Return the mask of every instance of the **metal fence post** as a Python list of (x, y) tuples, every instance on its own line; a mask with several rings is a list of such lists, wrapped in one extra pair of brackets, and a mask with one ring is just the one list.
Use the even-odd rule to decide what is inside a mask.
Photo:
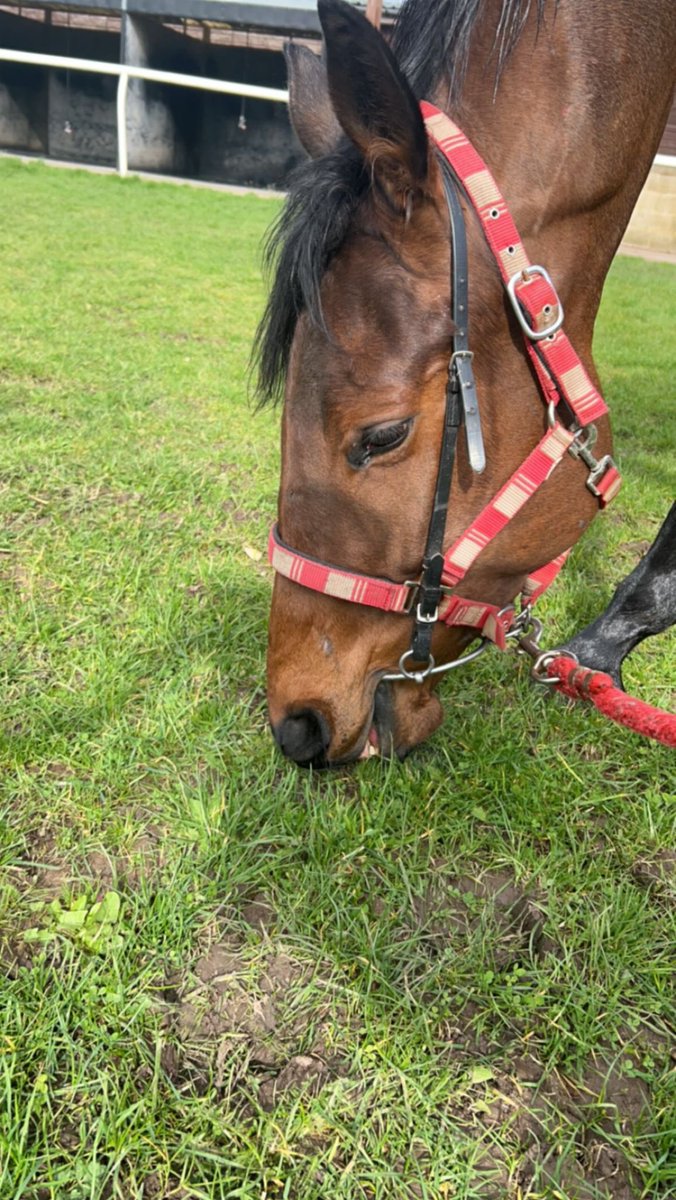
[(117, 94), (117, 137), (118, 159), (118, 172), (121, 178), (127, 177), (128, 169), (127, 122), (127, 96), (129, 76), (127, 70), (121, 68), (118, 81)]

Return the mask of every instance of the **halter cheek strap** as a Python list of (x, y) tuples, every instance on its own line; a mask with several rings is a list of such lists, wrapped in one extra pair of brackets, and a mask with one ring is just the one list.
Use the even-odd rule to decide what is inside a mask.
[(443, 544), (460, 423), (464, 420), (470, 465), (478, 474), (485, 469), (485, 455), (476, 387), (468, 338), (469, 316), (469, 266), (465, 224), (457, 188), (448, 161), (440, 154), (439, 159), (449, 216), (451, 238), (450, 275), (451, 314), (453, 330), (446, 389), (444, 418), (436, 481), (414, 617), (409, 658), (416, 663), (429, 663), (434, 626), (438, 619), (442, 598), (442, 579), (444, 568)]
[[(568, 452), (590, 469), (585, 483), (603, 509), (619, 490), (621, 479), (610, 454), (597, 460), (592, 452), (596, 434), (595, 422), (608, 408), (563, 330), (563, 308), (551, 278), (542, 266), (531, 264), (505, 202), (489, 169), (457, 125), (430, 103), (420, 103), (428, 134), (442, 157), (444, 184), (451, 217), (454, 272), (452, 280), (453, 316), (462, 344), (453, 344), (438, 476), (421, 576), (417, 581), (393, 582), (332, 566), (285, 546), (275, 525), (269, 539), (269, 559), (274, 570), (296, 583), (322, 593), (385, 611), (415, 615), (412, 648), (402, 658), (400, 674), (388, 677), (422, 680), (435, 668), (429, 649), (435, 622), (467, 627), (504, 649), (516, 617), (513, 605), (499, 611), (497, 606), (459, 597), (454, 592), (477, 558), (553, 472)], [(483, 443), (469, 349), (467, 345), (466, 252), (463, 259), (464, 231), (459, 233), (457, 186), (461, 188), (476, 212), (501, 275), (547, 407), (548, 429), (534, 449), (453, 545), (442, 554), (441, 545), (445, 524), (458, 425), (464, 417), (470, 461), (475, 470), (483, 470)], [(522, 592), (521, 603), (527, 609), (554, 579), (567, 557), (568, 550), (527, 578)], [(407, 671), (403, 660), (410, 658), (428, 665), (421, 671)], [(559, 412), (565, 413), (566, 425), (559, 420)]]

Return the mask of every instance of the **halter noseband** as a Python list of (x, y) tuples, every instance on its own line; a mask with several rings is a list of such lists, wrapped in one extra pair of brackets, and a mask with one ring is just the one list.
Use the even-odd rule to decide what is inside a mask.
[[(477, 657), (491, 641), (504, 650), (508, 638), (522, 632), (532, 605), (557, 575), (569, 550), (528, 577), (521, 593), (522, 613), (516, 618), (514, 604), (505, 608), (459, 597), (454, 591), (481, 552), (551, 474), (567, 452), (580, 459), (590, 469), (586, 483), (603, 508), (618, 492), (621, 480), (611, 455), (596, 459), (591, 451), (596, 437), (595, 421), (609, 411), (563, 330), (563, 308), (545, 267), (531, 264), (505, 202), (487, 166), (461, 130), (446, 115), (427, 102), (420, 103), (427, 130), (438, 151), (451, 228), (451, 299), (454, 330), (445, 399), (445, 414), (436, 484), (420, 578), (401, 584), (326, 564), (286, 546), (274, 525), (269, 540), (269, 562), (278, 573), (312, 590), (381, 610), (412, 615), (414, 623), (410, 649), (401, 656), (398, 671), (384, 674), (384, 679), (421, 682)], [(470, 465), (477, 474), (484, 470), (485, 458), (477, 395), (468, 340), (468, 263), (465, 227), (457, 189), (461, 188), (476, 211), (501, 275), (547, 407), (548, 429), (536, 447), (446, 553), (442, 549), (459, 427), (464, 421)], [(437, 622), (474, 629), (482, 641), (478, 649), (438, 668), (431, 653), (432, 632)], [(568, 426), (558, 420), (559, 404), (567, 410)], [(407, 662), (421, 664), (411, 671)]]

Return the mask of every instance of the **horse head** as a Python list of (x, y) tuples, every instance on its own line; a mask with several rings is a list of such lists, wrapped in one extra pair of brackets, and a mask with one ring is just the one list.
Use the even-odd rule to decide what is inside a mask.
[[(271, 393), (284, 380), (278, 544), (336, 568), (334, 586), (322, 593), (299, 586), (292, 567), (275, 578), (269, 629), (268, 697), (271, 726), (284, 753), (300, 764), (335, 765), (381, 753), (402, 755), (431, 734), (443, 716), (433, 677), (387, 679), (411, 643), (411, 619), (344, 600), (340, 570), (403, 583), (419, 580), (435, 495), (451, 357), (459, 319), (453, 320), (451, 229), (442, 168), (426, 130), (418, 100), (394, 54), (379, 32), (343, 0), (319, 0), (325, 50), (321, 58), (295, 46), (288, 53), (291, 119), (310, 159), (293, 184), (273, 242), (277, 270), (258, 345), (263, 392)], [(443, 546), (459, 537), (547, 430), (547, 413), (518, 327), (480, 226), (467, 217), (471, 281), (468, 331), (482, 413), (486, 470), (473, 469), (466, 438), (459, 434)], [(530, 573), (573, 545), (598, 509), (594, 498), (580, 481), (580, 464), (567, 455), (554, 476), (466, 572), (461, 595), (499, 610), (513, 602)], [(561, 264), (557, 284), (564, 303), (575, 298), (567, 205), (542, 198), (535, 160), (522, 151), (523, 178), (517, 189), (518, 154), (504, 165), (535, 248)], [(591, 334), (602, 281), (613, 251), (609, 250), (583, 288), (585, 304), (570, 304), (576, 343), (592, 377)], [(435, 625), (430, 650), (437, 665), (455, 661), (477, 635), (471, 626)], [(599, 450), (611, 449), (607, 420), (598, 421)], [(504, 112), (499, 123), (503, 142), (510, 126)], [(539, 70), (552, 70), (550, 54)], [(511, 141), (524, 144), (522, 130)]]

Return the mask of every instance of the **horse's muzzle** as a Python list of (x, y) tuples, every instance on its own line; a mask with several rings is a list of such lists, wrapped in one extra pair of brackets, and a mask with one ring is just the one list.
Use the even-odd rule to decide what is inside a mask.
[(323, 768), (328, 765), (327, 752), (332, 738), (326, 721), (320, 713), (311, 708), (307, 708), (296, 713), (286, 716), (273, 730), (276, 741), (285, 756), (304, 767)]
[(405, 756), (395, 747), (393, 691), (390, 684), (382, 681), (376, 689), (371, 716), (359, 741), (351, 752), (332, 759), (329, 757), (332, 735), (328, 721), (320, 712), (308, 706), (288, 714), (272, 728), (276, 742), (284, 755), (301, 767), (311, 767), (315, 769), (345, 765), (373, 755), (384, 757)]

